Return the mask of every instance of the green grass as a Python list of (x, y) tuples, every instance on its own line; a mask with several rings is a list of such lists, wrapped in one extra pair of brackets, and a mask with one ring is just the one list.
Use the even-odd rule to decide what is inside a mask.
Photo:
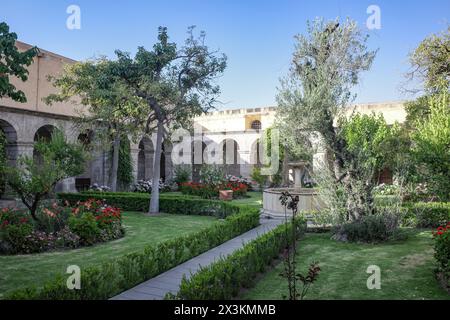
[(140, 213), (127, 213), (123, 214), (123, 223), (126, 229), (126, 234), (124, 238), (90, 247), (86, 247), (78, 249), (29, 255), (5, 256), (0, 256), (0, 298), (7, 292), (23, 287), (34, 285), (40, 286), (60, 272), (64, 274), (68, 265), (78, 265), (82, 268), (88, 266), (95, 265), (122, 255), (143, 249), (146, 245), (155, 244), (191, 232), (195, 232), (212, 224), (217, 220), (213, 217), (203, 216), (171, 215), (164, 214), (150, 217)]
[[(322, 270), (316, 283), (312, 285), (306, 299), (450, 299), (450, 295), (438, 286), (434, 276), (433, 242), (430, 231), (416, 230), (410, 230), (408, 240), (373, 245), (363, 244), (341, 243), (331, 240), (329, 234), (307, 234), (305, 238), (299, 242), (298, 263), (298, 270), (304, 273), (310, 263), (314, 260), (318, 261)], [(287, 294), (286, 280), (279, 275), (283, 268), (282, 262), (273, 269), (264, 275), (262, 279), (256, 283), (255, 287), (241, 295), (240, 299), (280, 299)], [(381, 290), (368, 290), (366, 284), (369, 275), (366, 272), (368, 265), (378, 265), (381, 269)]]
[(246, 206), (261, 207), (262, 205), (262, 193), (260, 192), (255, 191), (251, 191), (247, 193), (247, 197), (239, 199), (232, 200), (232, 203), (239, 205)]

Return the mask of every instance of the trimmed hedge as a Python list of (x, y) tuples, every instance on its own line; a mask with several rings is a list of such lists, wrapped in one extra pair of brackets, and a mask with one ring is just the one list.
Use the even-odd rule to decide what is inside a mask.
[(408, 214), (403, 218), (408, 221), (408, 225), (421, 228), (435, 228), (441, 225), (446, 225), (450, 220), (450, 202), (418, 202), (416, 203), (409, 203), (404, 205), (408, 210)]
[(109, 262), (104, 263), (98, 266), (89, 267), (81, 270), (81, 290), (69, 290), (66, 285), (66, 281), (69, 275), (60, 275), (40, 288), (33, 287), (19, 290), (6, 295), (5, 299), (50, 300), (78, 300), (107, 299), (174, 267), (247, 231), (259, 225), (259, 209), (246, 207), (236, 207), (237, 214), (230, 215), (223, 221), (218, 221), (212, 226), (189, 235), (182, 236), (154, 245), (149, 245), (143, 250), (125, 255)]
[[(214, 216), (220, 218), (224, 218), (235, 213), (239, 212), (239, 207), (231, 203), (215, 200), (211, 200), (196, 198), (191, 196), (177, 195), (170, 195), (162, 194), (160, 197), (160, 211), (165, 213), (172, 214), (197, 215), (203, 215)], [(60, 193), (56, 196), (63, 201), (68, 201), (72, 206), (79, 201), (85, 201), (89, 199), (94, 199), (103, 200), (109, 205), (120, 208), (125, 211), (148, 211), (150, 199), (150, 195), (146, 193), (124, 193), (94, 192), (87, 192), (83, 193)]]
[[(179, 292), (175, 295), (167, 295), (165, 299), (198, 300), (228, 300), (236, 297), (242, 287), (247, 288), (252, 286), (256, 275), (265, 271), (266, 267), (270, 264), (272, 260), (278, 257), (283, 249), (287, 247), (286, 234), (286, 224), (282, 224), (273, 230), (248, 243), (242, 248), (236, 251), (227, 257), (220, 260), (206, 267), (203, 267), (188, 280), (184, 277), (181, 284)], [(299, 237), (304, 232), (306, 225), (303, 220), (299, 220), (297, 225)], [(292, 228), (292, 223), (287, 224), (289, 235)]]

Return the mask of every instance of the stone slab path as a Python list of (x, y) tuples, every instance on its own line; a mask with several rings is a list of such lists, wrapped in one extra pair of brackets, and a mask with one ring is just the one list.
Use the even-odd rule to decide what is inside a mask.
[(218, 246), (173, 268), (118, 295), (110, 299), (113, 300), (162, 300), (168, 292), (175, 294), (178, 292), (183, 275), (189, 278), (199, 270), (201, 266), (207, 266), (222, 257), (225, 257), (232, 253), (236, 250), (240, 248), (246, 243), (273, 229), (284, 221), (281, 219), (270, 219), (262, 218), (260, 226), (253, 229)]

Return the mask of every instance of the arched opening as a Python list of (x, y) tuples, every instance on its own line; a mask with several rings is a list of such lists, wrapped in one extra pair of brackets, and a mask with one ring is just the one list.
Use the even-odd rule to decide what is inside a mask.
[[(80, 175), (75, 178), (75, 186), (76, 190), (80, 192), (85, 191), (89, 189), (92, 183), (91, 179), (92, 165), (92, 161), (86, 161), (84, 173)], [(77, 140), (86, 150), (92, 150), (92, 143), (94, 135), (92, 130), (86, 130), (78, 135)]]
[[(7, 163), (4, 163), (9, 165), (14, 166), (17, 158), (17, 133), (14, 127), (8, 122), (4, 120), (0, 119), (0, 129), (1, 139), (0, 141), (3, 145), (0, 150), (3, 154), (0, 155), (1, 159)], [(6, 187), (5, 181), (0, 178), (0, 199), (4, 197), (5, 193)]]
[(223, 153), (223, 166), (225, 173), (231, 175), (238, 176), (240, 175), (239, 152), (238, 153), (239, 147), (236, 141), (232, 139), (226, 139), (223, 143), (222, 149)]
[(143, 137), (139, 143), (138, 163), (137, 166), (137, 180), (147, 180), (151, 179), (152, 174), (153, 158), (153, 145), (151, 141), (148, 137)]
[(262, 148), (263, 146), (259, 138), (252, 144), (251, 149), (250, 160), (250, 164), (257, 167), (261, 167), (263, 163), (262, 164), (263, 158), (263, 150)]
[[(58, 129), (52, 125), (44, 125), (37, 130), (34, 136), (34, 142), (42, 141), (45, 142), (50, 142), (52, 134)], [(34, 147), (33, 152), (33, 158), (35, 162), (39, 165), (42, 164), (43, 159), (42, 158), (41, 154)]]
[(258, 120), (254, 120), (251, 124), (251, 128), (255, 130), (260, 130), (262, 127), (262, 125), (260, 121)]
[(192, 147), (192, 153), (191, 151), (192, 159), (192, 179), (195, 183), (200, 181), (200, 173), (202, 166), (202, 165), (206, 163), (205, 154), (205, 150), (207, 146), (206, 143), (201, 140), (194, 140), (191, 145)]

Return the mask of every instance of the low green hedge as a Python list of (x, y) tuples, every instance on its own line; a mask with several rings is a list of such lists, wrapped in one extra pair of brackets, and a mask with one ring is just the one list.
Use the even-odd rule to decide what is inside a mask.
[[(224, 218), (239, 211), (239, 207), (231, 203), (222, 201), (201, 199), (190, 196), (178, 195), (160, 194), (160, 211), (165, 213), (172, 214), (199, 215), (203, 215), (214, 216), (220, 218)], [(79, 201), (85, 201), (89, 199), (96, 199), (103, 200), (109, 205), (120, 208), (125, 211), (148, 211), (150, 199), (150, 195), (145, 193), (125, 193), (95, 192), (87, 192), (83, 193), (60, 193), (56, 196), (63, 201), (67, 201), (73, 205)]]
[(212, 226), (192, 234), (178, 237), (161, 243), (155, 246), (151, 245), (138, 252), (128, 254), (98, 266), (89, 267), (81, 270), (81, 290), (69, 290), (66, 285), (66, 281), (69, 275), (60, 275), (40, 288), (33, 287), (19, 290), (6, 295), (5, 299), (50, 300), (80, 300), (107, 299), (174, 267), (251, 229), (259, 225), (259, 210), (254, 208), (242, 208), (238, 208), (239, 213), (229, 216), (223, 221), (218, 221)]
[[(286, 225), (289, 229), (289, 235), (293, 224), (291, 223), (286, 224), (282, 224), (271, 231), (246, 244), (244, 247), (210, 265), (202, 268), (188, 280), (184, 276), (179, 291), (175, 296), (170, 294), (165, 297), (169, 299), (196, 300), (229, 300), (236, 296), (241, 288), (248, 288), (252, 286), (256, 275), (265, 271), (266, 267), (270, 264), (272, 260), (278, 257), (283, 249), (287, 247), (286, 234)], [(303, 220), (299, 220), (298, 227), (298, 235), (300, 236), (304, 231), (306, 226)]]
[(407, 208), (408, 212), (405, 216), (404, 219), (407, 225), (415, 227), (424, 228), (435, 228), (441, 225), (446, 225), (450, 220), (450, 202), (418, 202), (416, 203), (409, 203), (405, 204), (405, 208)]

